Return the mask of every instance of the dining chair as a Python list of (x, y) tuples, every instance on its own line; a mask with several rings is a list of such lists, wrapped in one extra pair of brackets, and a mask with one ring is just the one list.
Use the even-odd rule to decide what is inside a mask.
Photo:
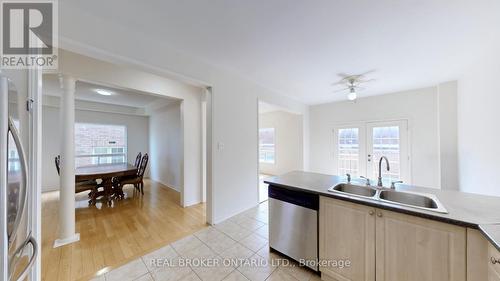
[(125, 177), (118, 179), (118, 182), (119, 188), (124, 188), (122, 187), (128, 184), (134, 185), (134, 188), (141, 192), (143, 194), (144, 194), (143, 185), (144, 187), (143, 178), (144, 174), (147, 167), (149, 155), (146, 152), (142, 158), (142, 159), (139, 167), (136, 176), (129, 177)]
[(137, 168), (139, 168), (141, 161), (142, 156), (141, 152), (139, 152), (136, 157), (135, 164), (134, 166)]
[[(98, 180), (92, 179), (94, 180), (75, 181), (75, 193), (80, 193), (86, 191), (90, 191), (89, 195), (89, 198), (93, 198), (94, 193), (97, 193), (99, 187), (103, 186), (96, 181)], [(59, 155), (55, 157), (55, 164), (57, 172), (60, 176), (60, 170), (61, 156)], [(91, 201), (94, 199), (90, 199), (89, 203), (93, 203)]]
[(58, 175), (60, 175), (60, 155), (59, 155), (55, 157), (55, 164)]

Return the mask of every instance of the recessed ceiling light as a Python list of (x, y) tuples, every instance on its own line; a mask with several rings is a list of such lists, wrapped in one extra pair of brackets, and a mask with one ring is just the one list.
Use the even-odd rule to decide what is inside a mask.
[(101, 89), (95, 89), (95, 92), (101, 95), (106, 96), (110, 96), (114, 94), (110, 91), (105, 90)]

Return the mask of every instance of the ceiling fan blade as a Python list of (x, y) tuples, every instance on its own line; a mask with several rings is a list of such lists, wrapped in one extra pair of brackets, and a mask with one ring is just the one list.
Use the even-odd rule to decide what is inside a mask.
[(367, 75), (368, 74), (374, 73), (376, 70), (374, 69), (370, 70), (369, 70), (361, 74), (358, 74), (358, 76), (362, 77)]
[(331, 84), (331, 86), (344, 85), (346, 84), (344, 80), (341, 80), (337, 82)]
[(372, 79), (364, 80), (360, 79), (362, 80), (358, 80), (357, 83), (360, 84), (372, 82), (377, 80), (376, 79)]
[(348, 86), (347, 88), (345, 88), (333, 91), (332, 93), (336, 93), (346, 91), (350, 89)]
[(338, 73), (337, 75), (343, 79), (345, 79), (347, 77), (351, 76), (351, 75), (344, 73)]

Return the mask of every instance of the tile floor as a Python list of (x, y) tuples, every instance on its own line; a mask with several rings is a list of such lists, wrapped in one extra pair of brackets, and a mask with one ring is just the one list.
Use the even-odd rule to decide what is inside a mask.
[[(217, 281), (221, 280), (228, 281), (261, 281), (265, 280), (316, 281), (321, 280), (316, 274), (293, 263), (286, 264), (283, 258), (275, 253), (270, 253), (268, 243), (268, 205), (266, 201), (257, 207), (235, 216), (213, 227), (209, 227), (148, 254), (121, 267), (111, 271), (93, 280), (115, 281), (113, 280), (126, 281), (148, 280)], [(187, 264), (190, 260), (192, 264)]]

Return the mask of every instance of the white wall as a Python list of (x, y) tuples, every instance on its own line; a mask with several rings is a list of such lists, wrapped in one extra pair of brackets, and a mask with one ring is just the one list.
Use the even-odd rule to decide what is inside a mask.
[(500, 196), (500, 184), (497, 176), (500, 170), (500, 132), (499, 128), (500, 114), (499, 106), (500, 102), (500, 86), (499, 82), (500, 72), (500, 65), (499, 60), (495, 59), (499, 55), (489, 56), (485, 56), (470, 67), (459, 80), (458, 87), (458, 123), (460, 187), (462, 191), (491, 195)]
[[(310, 110), (310, 166), (312, 171), (331, 174), (337, 173), (333, 169), (333, 146), (334, 142), (332, 130), (334, 126), (358, 122), (407, 119), (409, 124), (409, 130), (411, 157), (411, 171), (412, 183), (419, 186), (436, 187), (441, 187), (441, 181), (440, 160), (441, 156), (438, 118), (440, 113), (438, 105), (439, 92), (437, 86), (423, 89), (358, 99), (355, 103), (349, 101), (312, 106)], [(445, 122), (442, 127), (452, 130)], [(443, 112), (446, 117), (450, 113)]]
[(149, 118), (149, 131), (150, 135), (149, 142), (151, 166), (150, 172), (150, 176), (152, 180), (159, 182), (177, 191), (181, 191), (182, 177), (181, 169), (183, 160), (182, 149), (181, 114), (180, 108), (180, 104), (173, 104), (156, 110), (152, 112)]
[(457, 81), (439, 84), (438, 87), (438, 117), (440, 151), (440, 166), (441, 188), (451, 190), (459, 190), (458, 155), (458, 116), (457, 112), (458, 108), (457, 104), (458, 100), (457, 90)]
[[(148, 146), (148, 140), (149, 136), (148, 127), (148, 117), (143, 116), (129, 115), (82, 110), (77, 109), (75, 113), (75, 118), (76, 122), (103, 124), (123, 125), (127, 127), (128, 161), (133, 163), (138, 152), (144, 153), (149, 151)], [(59, 177), (55, 168), (54, 157), (60, 154), (60, 119), (59, 108), (51, 106), (43, 106), (42, 125), (42, 191), (58, 190), (59, 186)]]
[(304, 166), (303, 157), (303, 119), (301, 115), (280, 111), (273, 111), (259, 114), (259, 128), (275, 128), (275, 164), (265, 163), (259, 163), (259, 169), (261, 173), (272, 175), (278, 175), (297, 170), (303, 170)]

